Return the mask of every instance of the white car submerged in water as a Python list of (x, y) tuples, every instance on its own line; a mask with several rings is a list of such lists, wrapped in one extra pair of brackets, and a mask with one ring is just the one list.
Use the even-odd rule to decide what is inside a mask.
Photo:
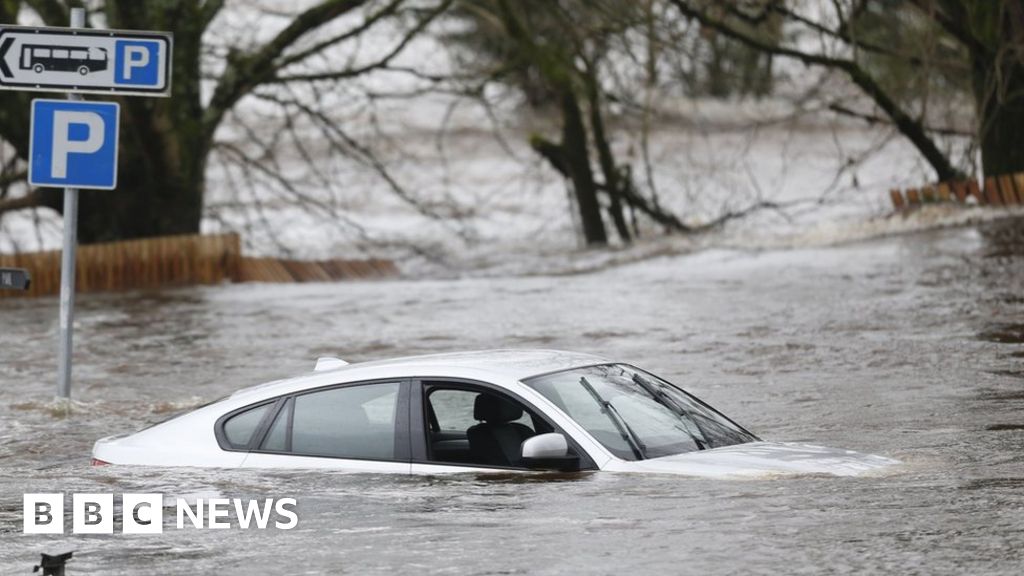
[(227, 398), (133, 434), (100, 439), (93, 448), (94, 464), (252, 468), (316, 468), (360, 472), (422, 474), (524, 470), (647, 472), (716, 477), (803, 474), (857, 475), (896, 464), (896, 460), (849, 451), (798, 444), (765, 442), (685, 391), (644, 370), (591, 355), (543, 350), (497, 350), (412, 357), (350, 365), (338, 359), (320, 359), (314, 373), (239, 391)]

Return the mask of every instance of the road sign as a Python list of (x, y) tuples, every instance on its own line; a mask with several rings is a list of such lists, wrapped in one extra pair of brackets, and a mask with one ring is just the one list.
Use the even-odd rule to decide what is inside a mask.
[(115, 103), (36, 99), (32, 101), (29, 170), (29, 183), (33, 186), (68, 187), (87, 189), (112, 189), (116, 187), (118, 144), (119, 105)]
[(0, 31), (0, 89), (56, 91), (108, 94), (131, 94), (149, 96), (170, 96), (172, 35), (167, 33), (8, 26), (1, 26)]
[(114, 31), (87, 30), (84, 7), (70, 9), (70, 28), (0, 26), (0, 89), (68, 92), (66, 101), (38, 99), (32, 101), (28, 181), (31, 186), (64, 186), (63, 247), (61, 258), (61, 276), (57, 397), (70, 399), (71, 376), (79, 188), (112, 189), (116, 186), (119, 121), (119, 107), (116, 103), (82, 102), (79, 93), (151, 96), (170, 96), (173, 35), (161, 32)]
[(26, 290), (30, 287), (31, 279), (27, 270), (18, 268), (0, 268), (0, 289), (17, 290)]

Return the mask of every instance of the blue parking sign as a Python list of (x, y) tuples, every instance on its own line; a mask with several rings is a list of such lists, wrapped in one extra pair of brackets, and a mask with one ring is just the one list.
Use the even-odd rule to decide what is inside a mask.
[(29, 183), (33, 186), (66, 187), (89, 189), (112, 189), (116, 187), (118, 146), (119, 108), (118, 103), (36, 99), (32, 101), (29, 167)]
[(117, 85), (123, 85), (147, 87), (156, 87), (160, 82), (161, 48), (166, 44), (162, 41), (140, 40), (118, 40), (115, 44), (114, 71), (114, 80)]

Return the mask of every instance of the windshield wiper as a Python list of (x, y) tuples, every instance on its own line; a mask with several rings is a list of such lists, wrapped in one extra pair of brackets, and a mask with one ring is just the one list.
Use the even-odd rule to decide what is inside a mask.
[(697, 429), (696, 433), (690, 429), (690, 426), (684, 425), (684, 430), (691, 438), (700, 451), (708, 449), (708, 444), (704, 436), (703, 431), (692, 416), (681, 406), (677, 402), (658, 387), (648, 382), (638, 374), (634, 373), (631, 380), (650, 394), (664, 405), (678, 414), (686, 422), (690, 424)]
[(611, 402), (603, 399), (587, 380), (585, 377), (580, 377), (580, 383), (602, 407), (602, 412), (608, 414), (610, 419), (618, 430), (621, 436), (630, 447), (635, 457), (639, 460), (646, 459), (646, 446), (639, 439)]

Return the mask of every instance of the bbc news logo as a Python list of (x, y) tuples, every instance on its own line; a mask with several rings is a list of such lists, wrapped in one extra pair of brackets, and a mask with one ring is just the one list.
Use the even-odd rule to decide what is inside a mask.
[[(229, 529), (235, 526), (241, 529), (266, 529), (271, 525), (278, 529), (289, 530), (297, 526), (296, 500), (292, 498), (250, 500), (221, 498), (197, 499), (194, 509), (185, 499), (177, 498), (174, 505), (177, 529), (183, 529), (188, 525), (200, 529)], [(72, 534), (114, 534), (115, 506), (114, 494), (94, 493), (74, 493), (71, 500)], [(164, 495), (157, 493), (121, 495), (121, 532), (125, 534), (159, 534), (164, 532)], [(23, 531), (27, 534), (61, 534), (65, 533), (64, 493), (32, 493), (23, 495)]]

